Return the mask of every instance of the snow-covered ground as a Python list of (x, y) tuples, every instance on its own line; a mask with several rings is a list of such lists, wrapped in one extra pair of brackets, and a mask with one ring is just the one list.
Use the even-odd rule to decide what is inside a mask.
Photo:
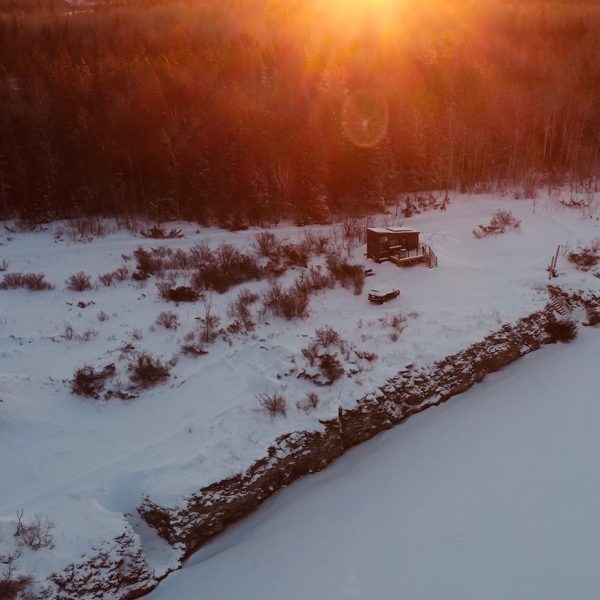
[(181, 570), (169, 576), (150, 596), (149, 600), (216, 598), (223, 600), (343, 600), (351, 599), (392, 600), (556, 599), (591, 600), (599, 597), (600, 513), (598, 507), (600, 495), (600, 405), (596, 382), (598, 367), (598, 332), (585, 330), (571, 346), (549, 346), (488, 378), (484, 383), (448, 403), (415, 416), (402, 425), (348, 452), (329, 468), (282, 491), (243, 523), (238, 524), (194, 555)]
[[(485, 196), (456, 196), (446, 212), (428, 212), (404, 221), (422, 232), (422, 240), (432, 245), (439, 258), (439, 268), (398, 269), (395, 265), (367, 263), (362, 246), (355, 249), (353, 259), (376, 270), (366, 285), (393, 284), (403, 290), (400, 299), (381, 306), (368, 305), (365, 292), (359, 296), (339, 287), (312, 296), (308, 318), (291, 322), (270, 316), (249, 335), (232, 335), (229, 341), (217, 340), (205, 356), (193, 358), (179, 354), (185, 333), (197, 327), (202, 303), (174, 305), (159, 298), (153, 278), (144, 285), (130, 280), (80, 293), (65, 291), (64, 280), (81, 269), (94, 277), (124, 265), (132, 269), (133, 260), (123, 261), (138, 247), (166, 246), (187, 249), (204, 240), (212, 246), (227, 242), (249, 251), (258, 231), (231, 232), (185, 226), (186, 238), (166, 241), (148, 240), (123, 230), (85, 244), (57, 236), (58, 223), (41, 233), (0, 233), (0, 262), (7, 260), (7, 272), (44, 272), (57, 289), (43, 292), (0, 291), (0, 456), (0, 551), (9, 551), (16, 543), (12, 535), (17, 511), (23, 510), (26, 522), (37, 513), (54, 521), (54, 550), (23, 551), (20, 563), (39, 577), (61, 569), (102, 542), (114, 538), (128, 522), (137, 527), (136, 509), (144, 495), (171, 506), (202, 486), (246, 469), (283, 432), (320, 427), (319, 420), (337, 413), (339, 404), (350, 406), (409, 363), (425, 364), (457, 351), (502, 325), (540, 308), (548, 300), (546, 267), (558, 244), (575, 246), (600, 236), (598, 212), (569, 209), (543, 198), (535, 202)], [(136, 400), (90, 400), (71, 395), (68, 382), (76, 369), (86, 364), (100, 366), (116, 362), (121, 380), (128, 380), (122, 349), (129, 344), (167, 359), (178, 355), (168, 382), (142, 392)], [(376, 362), (360, 364), (359, 372), (324, 388), (295, 376), (306, 363), (301, 352), (324, 323), (336, 328), (351, 347), (377, 353)], [(471, 230), (499, 208), (508, 208), (522, 221), (521, 230), (477, 240)], [(574, 269), (561, 257), (556, 283), (578, 289), (600, 288), (600, 279)], [(257, 393), (282, 391), (288, 399), (288, 416), (273, 418), (258, 406)], [(260, 293), (266, 281), (245, 284), (213, 298), (215, 311), (227, 326), (227, 307), (244, 286)], [(144, 528), (144, 544), (150, 549), (151, 566), (160, 572), (172, 558), (158, 551), (150, 532)], [(160, 311), (175, 311), (181, 324), (177, 331), (167, 330), (153, 324)], [(390, 339), (389, 319), (398, 314), (407, 317), (406, 328), (395, 342)], [(317, 410), (306, 412), (295, 407), (312, 390), (322, 399)], [(303, 237), (303, 229), (282, 226), (270, 230), (293, 243)], [(66, 340), (63, 334), (68, 323), (78, 335), (93, 329), (89, 341)], [(291, 269), (282, 279), (289, 283), (299, 272)], [(94, 303), (80, 309), (77, 302)], [(316, 228), (327, 235), (330, 227)], [(102, 310), (109, 319), (97, 319)]]

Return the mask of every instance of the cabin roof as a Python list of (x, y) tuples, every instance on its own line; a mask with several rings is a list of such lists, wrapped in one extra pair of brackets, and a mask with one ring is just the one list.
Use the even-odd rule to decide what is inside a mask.
[(411, 228), (405, 227), (369, 227), (367, 230), (377, 234), (402, 233), (419, 233), (418, 231)]

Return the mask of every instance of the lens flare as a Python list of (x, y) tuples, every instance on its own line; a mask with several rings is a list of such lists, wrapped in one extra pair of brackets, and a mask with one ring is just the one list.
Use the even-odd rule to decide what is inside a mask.
[(389, 120), (388, 102), (383, 95), (374, 90), (360, 89), (352, 92), (344, 99), (342, 110), (342, 129), (347, 138), (358, 147), (366, 148), (375, 146), (386, 136)]

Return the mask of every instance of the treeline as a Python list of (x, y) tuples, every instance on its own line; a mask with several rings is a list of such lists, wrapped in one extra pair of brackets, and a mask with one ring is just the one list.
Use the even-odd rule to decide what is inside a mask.
[(86, 5), (0, 0), (0, 217), (18, 216), (33, 221), (82, 214), (146, 213), (157, 219), (177, 217), (228, 225), (265, 224), (288, 216), (302, 222), (327, 220), (332, 213), (357, 213), (379, 208), (402, 192), (432, 189), (472, 189), (476, 186), (532, 183), (537, 179), (590, 178), (597, 173), (600, 150), (600, 6), (586, 2), (439, 0), (391, 4), (381, 13), (346, 9), (354, 3), (331, 0), (197, 0)]

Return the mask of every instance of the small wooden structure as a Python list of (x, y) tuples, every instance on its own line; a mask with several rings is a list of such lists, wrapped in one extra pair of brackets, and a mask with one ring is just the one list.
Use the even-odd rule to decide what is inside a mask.
[(437, 266), (437, 258), (430, 246), (419, 243), (419, 231), (404, 227), (372, 227), (367, 229), (367, 257), (372, 259), (379, 263), (383, 261), (389, 260), (400, 266), (411, 266), (415, 264), (424, 263), (431, 267)]

